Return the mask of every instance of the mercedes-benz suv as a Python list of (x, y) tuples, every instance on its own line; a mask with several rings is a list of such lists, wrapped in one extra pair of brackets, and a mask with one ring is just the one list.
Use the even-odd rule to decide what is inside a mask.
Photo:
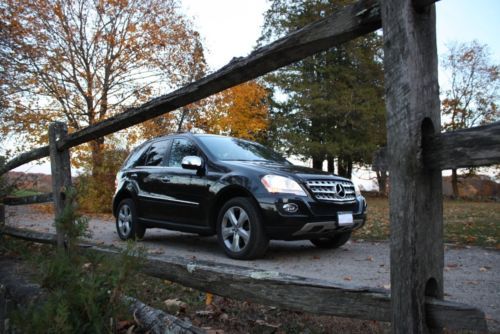
[(206, 235), (217, 235), (220, 245), (229, 257), (239, 259), (254, 259), (264, 255), (270, 239), (289, 240), (309, 240), (315, 245), (322, 248), (337, 248), (349, 240), (352, 231), (363, 226), (366, 218), (366, 202), (355, 185), (348, 179), (309, 168), (293, 165), (277, 153), (257, 143), (225, 136), (184, 133), (157, 138), (146, 142), (134, 149), (124, 163), (116, 178), (116, 190), (113, 200), (113, 209), (118, 234), (121, 239), (142, 238), (147, 228), (163, 228)]

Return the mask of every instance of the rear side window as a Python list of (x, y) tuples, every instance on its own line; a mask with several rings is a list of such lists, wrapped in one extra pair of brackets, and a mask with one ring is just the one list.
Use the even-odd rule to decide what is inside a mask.
[(182, 159), (187, 156), (199, 156), (199, 152), (197, 147), (190, 141), (186, 139), (174, 139), (171, 150), (170, 155), (168, 166), (171, 167), (181, 167)]
[(121, 169), (127, 169), (132, 168), (138, 165), (142, 165), (144, 163), (145, 153), (146, 151), (149, 147), (149, 145), (142, 145), (133, 150), (125, 161)]
[(159, 166), (163, 165), (163, 164), (170, 141), (171, 140), (159, 140), (161, 141), (154, 142), (151, 146), (146, 155), (144, 166)]

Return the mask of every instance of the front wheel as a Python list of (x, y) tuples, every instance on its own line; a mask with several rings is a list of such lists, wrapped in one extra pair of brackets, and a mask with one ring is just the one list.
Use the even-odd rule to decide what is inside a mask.
[(336, 234), (335, 235), (331, 237), (312, 239), (310, 240), (312, 244), (319, 248), (330, 249), (332, 249), (340, 247), (343, 245), (349, 240), (351, 236), (351, 232), (350, 231), (348, 232), (344, 232)]
[(127, 198), (121, 201), (118, 207), (116, 220), (116, 224), (117, 232), (121, 240), (134, 239), (140, 239), (144, 237), (145, 232), (146, 228), (141, 224), (137, 222), (137, 216), (136, 211), (135, 204), (132, 199)]
[(238, 197), (228, 201), (220, 210), (217, 221), (217, 229), (218, 241), (228, 256), (235, 259), (250, 260), (263, 256), (267, 249), (269, 240), (264, 230), (261, 215), (257, 206), (251, 199), (243, 197)]

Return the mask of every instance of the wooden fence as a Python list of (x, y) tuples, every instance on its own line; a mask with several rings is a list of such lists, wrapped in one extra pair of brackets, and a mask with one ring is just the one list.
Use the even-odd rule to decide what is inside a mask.
[[(390, 198), (391, 248), (391, 294), (364, 288), (332, 284), (283, 275), (258, 280), (259, 275), (252, 277), (245, 268), (228, 268), (214, 264), (196, 264), (195, 276), (189, 269), (189, 264), (172, 261), (162, 270), (164, 263), (152, 258), (147, 273), (218, 294), (226, 295), (227, 284), (220, 285), (219, 280), (232, 282), (230, 287), (237, 292), (231, 296), (298, 310), (361, 318), (391, 321), (394, 333), (419, 333), (442, 327), (486, 329), (484, 314), (477, 309), (443, 301), (443, 264), (444, 260), (441, 169), (480, 166), (500, 163), (500, 123), (447, 133), (440, 133), (440, 114), (434, 0), (362, 0), (255, 51), (247, 57), (235, 59), (216, 72), (171, 93), (152, 100), (137, 108), (131, 108), (102, 122), (68, 135), (65, 124), (55, 123), (49, 127), (49, 145), (22, 154), (11, 160), (0, 170), (0, 174), (34, 160), (50, 156), (53, 180), (53, 197), (57, 215), (63, 208), (65, 195), (62, 189), (71, 184), (69, 152), (70, 148), (148, 120), (262, 75), (383, 27), (388, 143), (387, 148), (391, 187)], [(64, 240), (58, 231), (57, 243), (61, 246)]]

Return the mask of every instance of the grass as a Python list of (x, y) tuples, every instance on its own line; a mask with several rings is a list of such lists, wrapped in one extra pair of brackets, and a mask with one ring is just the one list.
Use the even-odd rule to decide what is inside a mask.
[[(500, 203), (496, 202), (482, 202), (459, 200), (452, 200), (446, 199), (444, 202), (444, 242), (462, 245), (470, 245), (500, 248)], [(357, 231), (354, 236), (356, 239), (373, 240), (388, 240), (390, 231), (389, 226), (389, 207), (387, 198), (375, 198), (367, 198), (368, 206), (368, 216), (366, 224), (363, 228)]]
[(29, 196), (40, 194), (40, 192), (35, 190), (25, 189), (18, 189), (14, 191), (13, 192), (11, 195), (12, 196), (18, 197)]

